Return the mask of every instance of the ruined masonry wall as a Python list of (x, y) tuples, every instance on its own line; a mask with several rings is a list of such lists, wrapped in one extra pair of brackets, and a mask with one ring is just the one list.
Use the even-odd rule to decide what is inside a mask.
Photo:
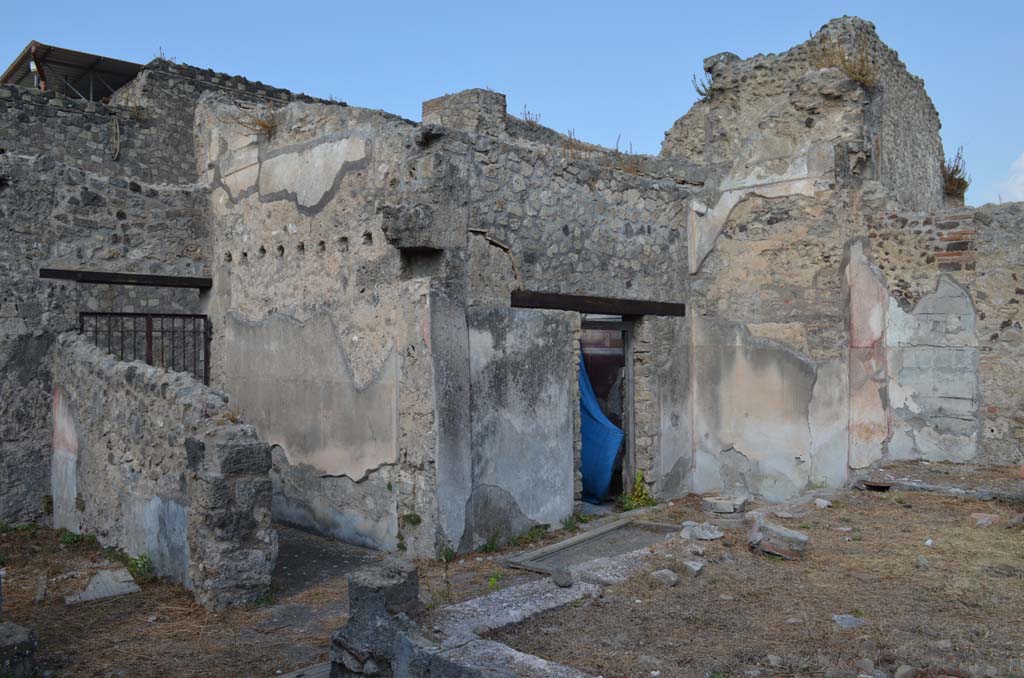
[(113, 95), (111, 105), (70, 99), (31, 88), (0, 85), (0, 227), (9, 246), (0, 253), (0, 443), (0, 520), (19, 523), (43, 517), (49, 462), (50, 351), (57, 333), (76, 327), (78, 311), (171, 312), (197, 313), (202, 309), (196, 291), (67, 283), (37, 279), (38, 268), (49, 267), (196, 276), (209, 274), (206, 214), (208, 197), (195, 183), (197, 176), (192, 143), (195, 102), (203, 91), (230, 92), (233, 100), (284, 102), (305, 97), (245, 80), (156, 59), (137, 78)]
[(377, 548), (433, 556), (437, 550), (433, 379), (430, 341), (431, 275), (444, 268), (444, 256), (405, 255), (388, 243), (381, 204), (413, 205), (416, 199), (403, 200), (402, 191), (416, 192), (418, 165), (406, 166), (412, 125), (375, 111), (329, 105), (294, 103), (273, 112), (277, 128), (270, 138), (252, 132), (232, 120), (233, 105), (223, 97), (207, 96), (197, 112), (197, 137), (205, 180), (210, 183), (215, 283), (208, 307), (214, 327), (213, 380), (236, 395), (240, 409), (274, 447), (274, 514), (278, 519), (331, 536)]
[(239, 424), (225, 397), (181, 373), (168, 372), (137, 362), (119, 362), (75, 333), (60, 335), (54, 355), (54, 460), (52, 470), (54, 526), (78, 533), (94, 533), (103, 545), (119, 548), (131, 555), (148, 555), (158, 573), (191, 588), (200, 602), (213, 609), (252, 603), (268, 589), (277, 551), (277, 537), (271, 526), (270, 446), (258, 440), (252, 427)]
[[(710, 100), (698, 103), (665, 134), (661, 157), (702, 160), (729, 185), (746, 175), (735, 165), (751, 153), (746, 147), (759, 138), (773, 150), (765, 157), (775, 160), (792, 152), (789, 148), (780, 154), (779, 142), (794, 147), (815, 138), (847, 144), (851, 157), (840, 159), (840, 165), (883, 183), (902, 208), (918, 210), (939, 209), (943, 203), (940, 165), (942, 158), (939, 117), (920, 79), (910, 74), (897, 53), (880, 41), (872, 23), (850, 16), (828, 22), (813, 38), (781, 54), (757, 55), (743, 61), (728, 52), (705, 59), (704, 68), (715, 76)], [(854, 62), (861, 53), (866, 56), (878, 81), (863, 90), (864, 96), (858, 106), (843, 113), (845, 130), (837, 137), (827, 125), (822, 131), (820, 114), (843, 89), (827, 82), (822, 66), (831, 62), (822, 53), (833, 50), (835, 45), (840, 45)], [(845, 79), (837, 69), (828, 69)], [(824, 102), (814, 100), (824, 93)]]
[(974, 212), (973, 226), (977, 231), (976, 242), (978, 259), (972, 292), (977, 314), (977, 333), (980, 347), (981, 433), (981, 462), (1024, 464), (1024, 380), (1021, 368), (1024, 363), (1024, 309), (1024, 202), (999, 205), (987, 205)]
[(197, 291), (85, 284), (39, 279), (38, 269), (45, 267), (191, 275), (203, 275), (206, 234), (203, 193), (99, 174), (54, 160), (50, 155), (28, 155), (9, 150), (0, 156), (0, 224), (6, 246), (0, 252), (0, 491), (0, 520), (14, 523), (37, 520), (43, 515), (50, 457), (50, 352), (57, 334), (77, 327), (79, 311), (168, 312), (199, 312), (199, 297)]

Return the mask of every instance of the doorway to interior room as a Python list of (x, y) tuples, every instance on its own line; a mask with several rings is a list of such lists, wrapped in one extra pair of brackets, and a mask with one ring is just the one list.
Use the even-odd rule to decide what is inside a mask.
[(599, 511), (610, 509), (621, 494), (630, 489), (633, 464), (633, 383), (631, 349), (632, 322), (618, 315), (584, 314), (581, 341), (581, 436), (583, 448), (584, 501)]

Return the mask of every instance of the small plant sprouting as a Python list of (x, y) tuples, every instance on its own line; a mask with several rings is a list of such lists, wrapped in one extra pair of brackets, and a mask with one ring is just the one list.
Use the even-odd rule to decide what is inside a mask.
[(448, 544), (442, 546), (439, 553), (439, 558), (441, 562), (447, 564), (453, 562), (455, 558), (455, 551)]
[(943, 159), (941, 167), (944, 193), (948, 196), (962, 201), (971, 181), (970, 177), (967, 173), (963, 153), (963, 147), (959, 146), (953, 157)]
[(69, 546), (75, 546), (80, 544), (93, 545), (97, 543), (96, 535), (87, 533), (81, 534), (77, 534), (65, 529), (61, 529), (59, 535), (59, 541), (62, 545)]
[(562, 521), (562, 526), (564, 530), (575, 530), (582, 524), (586, 523), (592, 520), (592, 516), (590, 516), (578, 513), (574, 513)]
[(501, 571), (495, 570), (488, 579), (488, 588), (492, 591), (498, 590), (500, 582), (502, 576)]
[(143, 554), (133, 558), (130, 558), (126, 564), (128, 570), (138, 584), (147, 584), (156, 581), (157, 577), (152, 563), (150, 559), (147, 555)]
[(509, 540), (509, 545), (513, 547), (518, 547), (525, 546), (533, 542), (547, 534), (549, 525), (545, 524), (539, 524), (531, 527), (524, 533), (517, 535)]
[(627, 511), (643, 507), (654, 506), (657, 502), (651, 494), (644, 480), (642, 472), (637, 471), (632, 489), (628, 493), (624, 493), (618, 498), (617, 503), (621, 510)]
[(493, 531), (486, 541), (480, 548), (480, 552), (487, 553), (493, 553), (498, 550), (500, 539), (500, 531)]
[(527, 106), (524, 105), (521, 116), (524, 121), (525, 122), (532, 127), (536, 127), (540, 125), (539, 124), (541, 116), (539, 114), (532, 112), (525, 107)]
[(712, 96), (714, 80), (711, 74), (706, 73), (699, 79), (695, 73), (692, 78), (692, 84), (696, 93), (699, 97), (701, 102), (709, 102)]

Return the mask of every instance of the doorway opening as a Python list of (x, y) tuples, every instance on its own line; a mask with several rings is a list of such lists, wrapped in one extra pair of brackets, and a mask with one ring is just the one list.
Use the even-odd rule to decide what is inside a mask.
[[(605, 487), (602, 478), (595, 483), (585, 477), (585, 511), (602, 513), (610, 511), (621, 494), (630, 489), (633, 470), (633, 380), (631, 339), (633, 323), (629, 318), (619, 315), (583, 314), (581, 348), (582, 357), (581, 368), (585, 370), (597, 405), (606, 422), (592, 422), (588, 425), (602, 427), (599, 446), (604, 448), (596, 452), (587, 448), (592, 436), (581, 434), (585, 447), (584, 454), (600, 454), (610, 461), (610, 478), (607, 483), (607, 490), (595, 496), (592, 487)], [(593, 473), (594, 465), (584, 462), (584, 474)], [(583, 416), (581, 425), (588, 426), (587, 417)], [(607, 423), (622, 432), (620, 437)], [(613, 442), (620, 439), (617, 449)]]

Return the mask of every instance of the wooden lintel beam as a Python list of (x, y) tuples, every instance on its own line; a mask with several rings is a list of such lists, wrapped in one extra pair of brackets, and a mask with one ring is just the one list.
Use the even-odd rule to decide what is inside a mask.
[(629, 299), (562, 294), (556, 293), (525, 291), (513, 291), (511, 301), (512, 307), (575, 311), (585, 313), (630, 316), (639, 316), (648, 315), (681, 317), (685, 316), (685, 304), (679, 303), (649, 301)]
[(41, 268), (39, 272), (39, 278), (69, 280), (81, 283), (94, 284), (128, 285), (178, 288), (188, 288), (206, 290), (212, 288), (212, 278), (200, 277), (115, 272)]

